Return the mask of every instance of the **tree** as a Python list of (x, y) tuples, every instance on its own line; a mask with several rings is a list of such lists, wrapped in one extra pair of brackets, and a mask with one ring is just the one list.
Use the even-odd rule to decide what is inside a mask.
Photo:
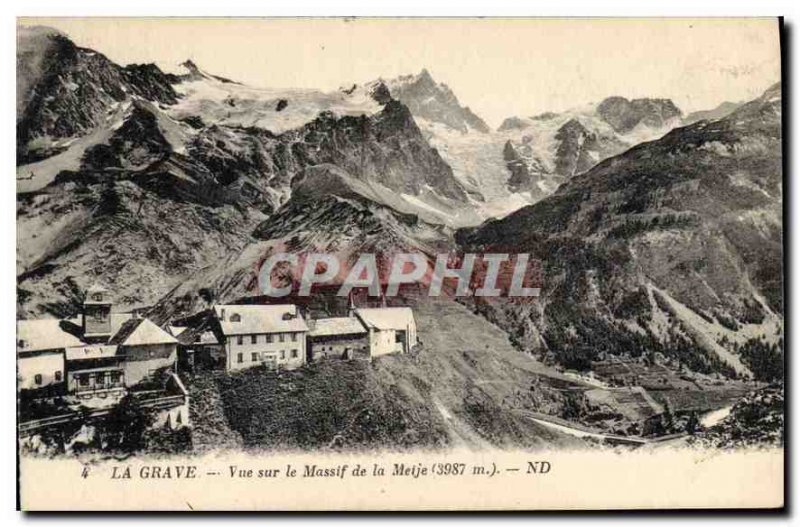
[(105, 448), (131, 453), (142, 449), (145, 443), (144, 438), (145, 433), (153, 422), (153, 416), (146, 412), (132, 395), (126, 395), (109, 413), (102, 421), (98, 422), (98, 430), (102, 438)]
[(697, 413), (694, 411), (692, 411), (689, 416), (688, 421), (686, 426), (686, 430), (690, 435), (694, 435), (697, 430), (699, 422), (697, 417)]
[(664, 432), (669, 433), (673, 431), (674, 423), (674, 418), (670, 403), (666, 400), (664, 407), (663, 420)]

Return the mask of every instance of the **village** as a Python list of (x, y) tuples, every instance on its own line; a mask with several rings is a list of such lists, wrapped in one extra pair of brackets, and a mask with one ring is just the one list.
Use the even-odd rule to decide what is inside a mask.
[[(515, 439), (533, 444), (544, 434), (637, 447), (686, 435), (682, 430), (664, 427), (665, 418), (679, 424), (725, 410), (755, 386), (743, 380), (724, 383), (713, 377), (683, 374), (644, 360), (612, 358), (592, 364), (597, 374), (550, 367), (515, 349), (505, 332), (462, 304), (448, 299), (420, 301), (419, 290), (409, 289), (399, 299), (356, 294), (343, 298), (330, 291), (280, 304), (263, 303), (263, 298), (244, 298), (240, 304), (207, 303), (205, 309), (179, 319), (116, 310), (112, 292), (97, 284), (86, 291), (77, 317), (17, 321), (18, 425), (22, 450), (50, 455), (94, 448), (105, 453), (109, 426), (116, 438), (137, 435), (145, 441), (126, 446), (116, 442), (113, 448), (130, 452), (176, 448), (170, 452), (201, 451), (218, 448), (309, 446), (371, 443), (372, 433), (396, 433), (400, 444), (466, 444), (479, 449), (488, 441), (470, 428), (502, 411), (520, 427), (541, 427)], [(474, 404), (475, 389), (486, 390), (500, 402), (488, 407)], [(113, 430), (128, 425), (136, 430)]]
[(344, 317), (312, 317), (295, 304), (250, 305), (218, 304), (192, 319), (193, 324), (160, 326), (140, 314), (116, 312), (110, 290), (96, 284), (86, 291), (80, 316), (67, 319), (18, 320), (17, 341), (17, 369), (19, 393), (20, 431), (24, 436), (45, 427), (107, 414), (126, 397), (132, 396), (156, 415), (154, 425), (173, 430), (191, 426), (189, 393), (181, 378), (181, 373), (212, 370), (230, 373), (257, 367), (270, 371), (296, 370), (312, 362), (326, 360), (369, 361), (385, 355), (411, 353), (419, 344), (414, 313), (410, 307), (356, 307), (351, 297)]

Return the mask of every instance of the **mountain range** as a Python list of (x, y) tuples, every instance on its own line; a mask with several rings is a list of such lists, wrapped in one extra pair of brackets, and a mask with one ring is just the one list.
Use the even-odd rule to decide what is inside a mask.
[(495, 304), (475, 307), (511, 334), (520, 347), (567, 366), (582, 369), (607, 356), (656, 353), (674, 365), (708, 373), (748, 376), (754, 373), (751, 349), (779, 338), (782, 330), (782, 265), (781, 92), (778, 84), (752, 102), (731, 104), (686, 116), (669, 99), (629, 99), (615, 96), (565, 112), (508, 118), (494, 131), (429, 72), (351, 84), (334, 91), (257, 89), (207, 72), (190, 60), (170, 74), (151, 64), (119, 66), (97, 51), (79, 47), (58, 31), (39, 27), (18, 29), (17, 147), (18, 309), (20, 317), (75, 314), (84, 288), (94, 281), (113, 284), (119, 305), (147, 309), (159, 322), (193, 313), (215, 302), (233, 302), (252, 294), (259, 262), (275, 247), (334, 252), (348, 258), (365, 251), (414, 250), (428, 254), (449, 249), (486, 250), (498, 245), (533, 254), (545, 264), (543, 298), (537, 305)]
[(457, 237), (465, 250), (492, 251), (492, 247), (511, 247), (532, 253), (543, 262), (543, 297), (535, 306), (493, 305), (487, 307), (502, 325), (537, 351), (571, 367), (586, 368), (592, 362), (616, 355), (637, 357), (655, 351), (676, 364), (693, 370), (752, 376), (753, 359), (738, 353), (741, 348), (778, 342), (782, 335), (782, 224), (781, 87), (777, 83), (755, 100), (742, 105), (722, 119), (699, 122), (673, 130), (657, 140), (642, 143), (568, 180), (552, 195), (499, 220), (492, 220), (477, 228), (458, 231)]

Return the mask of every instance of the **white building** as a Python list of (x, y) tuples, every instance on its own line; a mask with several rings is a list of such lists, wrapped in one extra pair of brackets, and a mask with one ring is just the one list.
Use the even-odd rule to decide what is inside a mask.
[(371, 358), (393, 353), (409, 353), (418, 342), (416, 324), (412, 309), (408, 307), (383, 307), (381, 308), (363, 308), (355, 310), (355, 315), (368, 331), (368, 345)]
[(158, 373), (174, 369), (177, 357), (177, 340), (150, 320), (128, 313), (111, 313), (112, 304), (108, 291), (98, 286), (94, 286), (87, 291), (82, 317), (70, 319), (53, 319), (21, 320), (17, 322), (17, 348), (18, 386), (20, 390), (42, 390), (54, 394), (75, 394), (83, 397), (106, 396), (109, 391), (119, 392), (156, 377)]
[(218, 338), (225, 349), (226, 361), (226, 370), (231, 371), (262, 365), (272, 369), (294, 369), (306, 364), (306, 335), (309, 329), (295, 305), (215, 305), (214, 316)]

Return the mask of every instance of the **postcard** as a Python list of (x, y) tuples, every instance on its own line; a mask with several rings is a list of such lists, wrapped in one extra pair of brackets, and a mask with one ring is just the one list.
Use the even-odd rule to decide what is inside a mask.
[(20, 509), (30, 511), (386, 511), (706, 509), (778, 509), (784, 507), (784, 174), (781, 69), (782, 20), (775, 18), (561, 18), (22, 18), (17, 20), (16, 188), (17, 234), (17, 435)]

